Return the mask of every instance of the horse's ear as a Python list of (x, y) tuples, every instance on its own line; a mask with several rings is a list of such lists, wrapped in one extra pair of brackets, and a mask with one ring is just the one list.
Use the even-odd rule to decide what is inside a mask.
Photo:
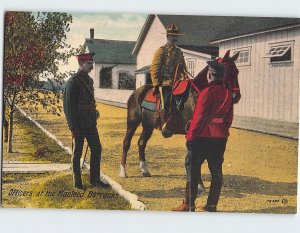
[(225, 60), (229, 58), (230, 50), (228, 50), (223, 57), (224, 61)]
[(239, 52), (235, 53), (232, 57), (232, 60), (235, 61), (236, 61), (239, 56)]

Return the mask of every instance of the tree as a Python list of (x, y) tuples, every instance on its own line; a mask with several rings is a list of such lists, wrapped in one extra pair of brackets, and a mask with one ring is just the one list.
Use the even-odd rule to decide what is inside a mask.
[[(59, 72), (59, 65), (66, 62), (70, 56), (74, 55), (80, 49), (75, 49), (65, 42), (67, 38), (66, 33), (70, 30), (69, 25), (72, 21), (72, 16), (66, 13), (46, 12), (41, 13), (23, 12), (5, 12), (4, 43), (4, 61), (3, 88), (4, 100), (9, 110), (9, 125), (8, 152), (12, 152), (13, 118), (17, 105), (24, 105), (35, 106), (28, 109), (36, 111), (38, 104), (47, 109), (52, 109), (52, 112), (59, 115), (62, 110), (59, 104), (60, 94), (60, 89), (58, 86), (63, 84), (67, 74)], [(54, 87), (52, 91), (41, 89), (42, 84), (41, 80), (47, 80), (57, 85), (57, 88)]]

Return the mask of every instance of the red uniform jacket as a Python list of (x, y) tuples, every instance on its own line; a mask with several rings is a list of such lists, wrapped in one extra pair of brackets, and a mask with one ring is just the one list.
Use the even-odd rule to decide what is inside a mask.
[(227, 138), (229, 135), (229, 129), (232, 123), (233, 117), (233, 102), (231, 92), (223, 86), (222, 82), (212, 81), (209, 86), (201, 91), (198, 97), (196, 105), (190, 125), (189, 131), (186, 136), (187, 141), (192, 141), (198, 138)]

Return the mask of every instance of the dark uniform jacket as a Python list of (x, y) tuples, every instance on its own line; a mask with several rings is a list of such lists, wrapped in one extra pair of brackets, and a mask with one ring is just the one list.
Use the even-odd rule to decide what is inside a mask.
[(150, 67), (150, 72), (153, 85), (154, 86), (167, 86), (172, 85), (177, 65), (180, 65), (177, 75), (175, 79), (178, 80), (182, 78), (182, 70), (187, 68), (186, 67), (186, 66), (183, 54), (181, 50), (173, 44), (169, 43), (168, 41), (165, 45), (160, 47), (156, 52), (153, 58), (152, 63)]
[(190, 125), (189, 131), (186, 136), (187, 141), (192, 141), (198, 138), (227, 138), (229, 135), (229, 129), (232, 123), (233, 117), (233, 105), (232, 94), (228, 89), (224, 87), (222, 82), (214, 81), (210, 82), (209, 86), (200, 92), (193, 115)]
[(94, 95), (93, 81), (91, 77), (87, 73), (79, 70), (76, 74), (67, 81), (64, 93), (64, 111), (67, 121), (69, 129), (71, 130), (83, 128), (91, 128), (96, 126), (97, 115), (96, 110)]

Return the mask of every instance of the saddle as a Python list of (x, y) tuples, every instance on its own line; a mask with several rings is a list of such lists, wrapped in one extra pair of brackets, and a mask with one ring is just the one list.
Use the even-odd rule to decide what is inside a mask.
[[(176, 106), (179, 101), (181, 104), (186, 101), (186, 99), (188, 91), (190, 84), (189, 80), (185, 80), (179, 80), (175, 82), (173, 87), (172, 90), (172, 95), (174, 98)], [(153, 94), (154, 92), (154, 88), (151, 88), (146, 94), (144, 99), (142, 102), (141, 106), (151, 111), (158, 111), (160, 108), (160, 104), (161, 98), (160, 100), (159, 96)]]

